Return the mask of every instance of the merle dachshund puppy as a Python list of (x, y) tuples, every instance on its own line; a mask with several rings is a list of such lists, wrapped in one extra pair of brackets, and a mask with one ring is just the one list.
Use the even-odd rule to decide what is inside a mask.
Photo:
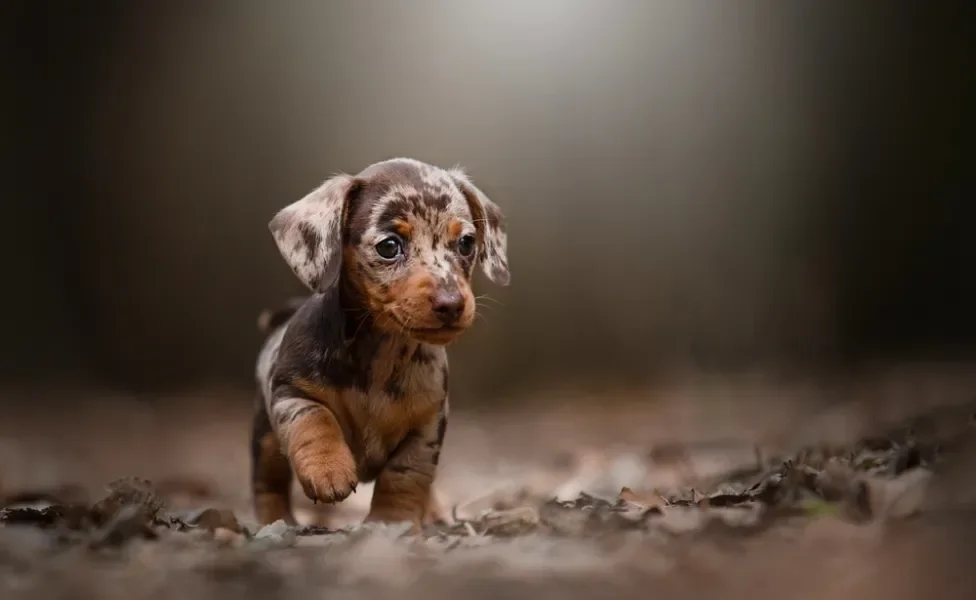
[(376, 482), (367, 521), (424, 523), (437, 509), (430, 494), (448, 421), (448, 363), (446, 347), (473, 324), (476, 307), (471, 280), (476, 264), (496, 285), (509, 285), (507, 242), (501, 210), (458, 168), (444, 169), (412, 159), (400, 158), (375, 163), (356, 175), (339, 174), (275, 215), (268, 226), (281, 254), (296, 276), (314, 293), (263, 315), (261, 326), (267, 335), (257, 362), (256, 375), (260, 390), (252, 430), (252, 492), (256, 516), (263, 525), (281, 519), (294, 524), (289, 495), (293, 475), (311, 500), (336, 504), (355, 491), (359, 482)]

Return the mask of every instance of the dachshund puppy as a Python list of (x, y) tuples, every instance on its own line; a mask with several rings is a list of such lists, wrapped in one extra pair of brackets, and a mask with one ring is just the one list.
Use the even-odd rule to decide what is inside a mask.
[(476, 306), (470, 282), (476, 264), (495, 284), (508, 285), (507, 241), (501, 210), (459, 169), (443, 169), (413, 159), (397, 158), (373, 164), (355, 176), (341, 173), (275, 215), (268, 226), (284, 260), (313, 294), (261, 317), (267, 336), (255, 367), (259, 391), (252, 432), (252, 491), (255, 514), (262, 525), (281, 519), (294, 524), (288, 492), (294, 475), (310, 500), (337, 503), (355, 491), (359, 482), (376, 482), (367, 521), (422, 523), (431, 508), (431, 489), (448, 421), (448, 360), (445, 348), (473, 324)]

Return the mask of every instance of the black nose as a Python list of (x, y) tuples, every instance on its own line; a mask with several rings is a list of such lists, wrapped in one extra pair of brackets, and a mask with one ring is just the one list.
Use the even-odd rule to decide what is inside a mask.
[(449, 325), (455, 322), (461, 315), (465, 306), (464, 298), (459, 291), (439, 291), (433, 295), (432, 300), (433, 311), (444, 324)]

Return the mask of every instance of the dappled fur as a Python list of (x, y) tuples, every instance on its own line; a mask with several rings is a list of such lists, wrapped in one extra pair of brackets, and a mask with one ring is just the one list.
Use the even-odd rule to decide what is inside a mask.
[(355, 491), (359, 482), (376, 481), (368, 520), (420, 522), (433, 511), (431, 490), (449, 418), (447, 346), (472, 325), (476, 308), (470, 280), (477, 264), (494, 283), (508, 285), (507, 245), (501, 211), (458, 169), (446, 170), (411, 159), (394, 159), (373, 164), (357, 175), (338, 174), (299, 201), (282, 209), (268, 225), (280, 252), (297, 277), (313, 292), (309, 297), (263, 314), (260, 324), (267, 336), (259, 356), (256, 373), (260, 389), (252, 433), (252, 484), (255, 511), (261, 524), (281, 519), (294, 523), (288, 494), (294, 474), (307, 496), (316, 501), (339, 502)]

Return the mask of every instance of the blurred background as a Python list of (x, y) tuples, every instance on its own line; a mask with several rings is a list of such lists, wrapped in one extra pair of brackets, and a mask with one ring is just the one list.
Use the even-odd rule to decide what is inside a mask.
[[(7, 414), (0, 419), (13, 449), (59, 440), (62, 455), (90, 467), (105, 459), (124, 460), (92, 478), (150, 468), (134, 444), (163, 457), (159, 412), (139, 412), (153, 398), (206, 411), (209, 404), (191, 390), (228, 389), (237, 420), (222, 455), (214, 449), (211, 427), (232, 419), (216, 408), (193, 422), (199, 446), (187, 441), (188, 419), (175, 417), (168, 448), (199, 448), (236, 465), (232, 480), (243, 492), (246, 432), (260, 311), (304, 292), (280, 257), (266, 228), (272, 215), (338, 170), (354, 172), (377, 160), (404, 155), (443, 165), (461, 164), (508, 216), (512, 286), (502, 290), (479, 277), (485, 319), (452, 350), (452, 405), (463, 411), (567, 393), (640, 389), (678, 373), (773, 372), (809, 377), (875, 365), (910, 363), (965, 364), (976, 352), (976, 287), (973, 283), (974, 87), (972, 4), (818, 3), (729, 3), (605, 0), (386, 1), (196, 2), (139, 3), (106, 0), (82, 5), (11, 1), (2, 6), (6, 94), (2, 94), (6, 224), (2, 249), (4, 340), (0, 363)], [(110, 389), (135, 417), (97, 410), (98, 391)], [(102, 454), (85, 453), (78, 428), (102, 440)], [(749, 400), (768, 411), (785, 400), (774, 394)], [(39, 462), (26, 461), (18, 472), (36, 476)]]
[[(56, 3), (10, 0), (0, 6), (4, 93), (0, 97), (4, 232), (1, 236), (0, 507), (31, 501), (78, 502), (104, 498), (106, 482), (126, 476), (149, 477), (170, 508), (231, 507), (244, 523), (250, 518), (248, 450), (259, 312), (304, 291), (279, 255), (266, 228), (270, 217), (338, 171), (355, 172), (385, 157), (407, 156), (447, 166), (460, 163), (507, 215), (512, 286), (500, 289), (479, 276), (483, 320), (452, 349), (452, 415), (436, 486), (443, 506), (456, 506), (500, 486), (512, 499), (574, 497), (580, 490), (646, 490), (755, 466), (757, 456), (818, 441), (847, 442), (926, 406), (970, 403), (976, 395), (976, 301), (973, 193), (976, 189), (976, 2), (710, 2), (699, 0), (259, 0)], [(740, 588), (755, 598), (754, 574), (775, 573), (808, 597), (871, 598), (847, 585), (860, 565), (892, 599), (902, 590), (942, 590), (971, 574), (961, 557), (972, 556), (975, 444), (932, 496), (969, 504), (960, 521), (944, 520), (896, 563), (881, 554), (875, 572), (847, 558), (864, 535), (844, 529), (814, 563), (838, 565), (831, 575), (805, 568), (792, 536), (785, 552), (745, 553), (730, 564)], [(333, 513), (321, 513), (299, 492), (294, 493), (300, 523), (354, 524), (366, 514), (370, 493), (365, 484)], [(0, 544), (12, 591), (33, 546), (8, 534)], [(42, 568), (38, 579), (79, 590), (100, 571), (70, 554), (62, 567), (80, 566), (82, 577), (64, 577)], [(146, 581), (182, 582), (156, 554), (136, 553), (131, 564), (153, 565)], [(946, 420), (972, 432), (972, 407)], [(692, 568), (699, 587), (723, 581)]]
[(739, 369), (761, 364), (804, 368), (908, 358), (962, 358), (976, 350), (976, 290), (969, 270), (976, 248), (970, 240), (974, 93), (969, 9), (950, 6), (717, 6), (707, 2), (478, 1), (240, 2), (101, 3), (51, 8), (43, 3), (7, 3), (6, 182), (7, 231), (3, 237), (5, 339), (1, 375), (20, 382), (83, 375), (131, 391), (175, 389), (216, 381), (249, 387), (257, 345), (256, 314), (302, 290), (280, 258), (265, 227), (271, 215), (337, 170), (356, 171), (377, 160), (402, 154), (445, 165), (460, 163), (508, 215), (513, 285), (507, 290), (479, 281), (487, 319), (453, 353), (457, 396), (491, 402), (528, 388), (641, 383), (673, 368)]

